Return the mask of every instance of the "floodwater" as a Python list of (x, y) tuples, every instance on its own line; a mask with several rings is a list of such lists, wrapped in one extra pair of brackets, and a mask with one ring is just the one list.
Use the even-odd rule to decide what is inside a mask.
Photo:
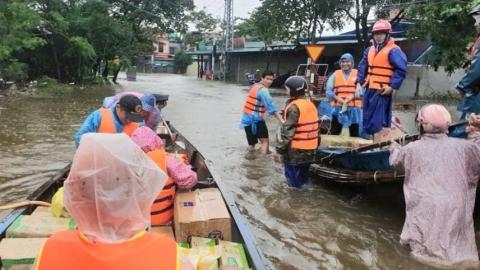
[[(273, 161), (273, 156), (264, 156), (248, 151), (244, 131), (238, 128), (242, 108), (248, 87), (201, 80), (194, 77), (164, 74), (138, 75), (135, 82), (125, 81), (125, 73), (121, 74), (117, 91), (133, 91), (170, 94), (168, 106), (162, 110), (163, 116), (193, 143), (204, 156), (212, 161), (223, 179), (235, 195), (238, 206), (249, 222), (257, 240), (274, 269), (437, 269), (410, 258), (408, 251), (398, 243), (405, 216), (401, 185), (393, 184), (367, 187), (353, 187), (328, 183), (313, 178), (307, 187), (300, 189), (287, 188), (282, 166)], [(114, 90), (105, 87), (96, 89), (84, 89), (73, 94), (56, 97), (32, 97), (13, 100), (4, 106), (0, 119), (0, 205), (22, 201), (31, 192), (57, 171), (69, 163), (75, 152), (73, 138), (78, 128), (90, 112), (101, 106), (103, 97), (114, 94)], [(395, 113), (412, 133), (414, 111)], [(276, 105), (280, 108), (285, 100), (283, 89), (271, 89)], [(267, 124), (270, 130), (272, 151), (275, 143), (276, 118), (268, 117)], [(454, 120), (459, 118), (452, 104), (449, 109), (455, 113)]]

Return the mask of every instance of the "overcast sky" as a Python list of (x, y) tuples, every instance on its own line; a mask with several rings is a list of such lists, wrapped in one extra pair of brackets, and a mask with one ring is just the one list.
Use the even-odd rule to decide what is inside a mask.
[[(239, 17), (246, 18), (250, 17), (248, 13), (252, 12), (255, 8), (260, 6), (260, 0), (233, 0), (233, 7), (234, 17)], [(206, 6), (206, 10), (216, 16), (223, 18), (224, 14), (224, 10), (225, 0), (194, 0), (195, 5), (199, 10)]]
[[(234, 17), (248, 18), (253, 10), (261, 5), (260, 0), (233, 0), (234, 10), (233, 8)], [(208, 12), (223, 19), (224, 14), (224, 10), (225, 0), (194, 0), (195, 5), (199, 11), (205, 7)], [(354, 29), (354, 25), (351, 21), (345, 27), (342, 32), (350, 31)], [(321, 34), (325, 36), (339, 34), (329, 30), (325, 30), (323, 34)], [(190, 24), (190, 30), (195, 30), (194, 26)], [(278, 1), (284, 1), (280, 0)]]

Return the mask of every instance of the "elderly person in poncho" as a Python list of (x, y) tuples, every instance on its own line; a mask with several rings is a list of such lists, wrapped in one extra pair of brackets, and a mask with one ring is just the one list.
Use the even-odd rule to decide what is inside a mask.
[(429, 104), (420, 109), (416, 118), (416, 124), (421, 136), (420, 140), (410, 143), (403, 147), (393, 141), (390, 148), (390, 164), (397, 168), (403, 168), (405, 172), (404, 191), (406, 206), (406, 218), (400, 239), (401, 243), (410, 247), (412, 255), (423, 260), (444, 264), (454, 264), (462, 262), (479, 263), (472, 216), (474, 207), (477, 183), (480, 176), (480, 148), (470, 141), (448, 137), (446, 133), (451, 121), (451, 117), (448, 111), (441, 105)]
[(110, 134), (88, 133), (82, 136), (80, 145), (74, 157), (69, 175), (64, 184), (64, 205), (74, 220), (79, 230), (56, 232), (48, 239), (39, 254), (36, 263), (36, 269), (44, 270), (59, 269), (79, 270), (84, 269), (100, 269), (104, 270), (131, 269), (193, 269), (186, 256), (181, 252), (173, 239), (165, 235), (145, 231), (150, 223), (150, 208), (158, 193), (163, 187), (167, 178), (166, 174), (125, 134)]
[(117, 104), (121, 97), (128, 94), (133, 95), (139, 98), (142, 103), (142, 111), (141, 113), (147, 127), (151, 128), (155, 133), (161, 120), (161, 114), (160, 110), (156, 105), (156, 97), (152, 94), (147, 94), (136, 92), (121, 92), (114, 96), (111, 96), (104, 98), (102, 105), (103, 108), (109, 108), (113, 107)]

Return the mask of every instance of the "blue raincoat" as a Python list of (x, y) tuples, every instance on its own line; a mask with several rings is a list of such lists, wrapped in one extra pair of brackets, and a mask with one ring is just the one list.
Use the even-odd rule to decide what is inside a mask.
[[(375, 134), (382, 130), (383, 127), (390, 127), (391, 125), (393, 104), (392, 95), (380, 95), (377, 90), (366, 88), (363, 100), (363, 121), (364, 131), (369, 134)], [(391, 78), (390, 87), (398, 91), (407, 75), (407, 60), (405, 55), (400, 48), (393, 48), (389, 53), (388, 60), (394, 69), (394, 72)], [(368, 53), (371, 47), (370, 45), (364, 52), (363, 57), (359, 64), (356, 83), (364, 84), (367, 75), (368, 67)], [(379, 44), (374, 41), (372, 46), (375, 46), (377, 52), (383, 48), (388, 42), (390, 38), (389, 36), (382, 44)]]
[(456, 88), (462, 95), (462, 101), (457, 105), (457, 110), (462, 112), (462, 120), (467, 117), (471, 113), (480, 114), (480, 95), (478, 91), (474, 91), (475, 87), (480, 87), (480, 46), (477, 46), (473, 58), (471, 59), (471, 63), (470, 67), (465, 74), (458, 84), (457, 83)]
[[(336, 116), (340, 124), (342, 124), (344, 128), (350, 127), (353, 124), (358, 124), (360, 133), (363, 129), (362, 122), (362, 112), (360, 107), (353, 106), (349, 106), (345, 112), (341, 112), (343, 106), (334, 106), (331, 115)], [(335, 73), (330, 76), (327, 82), (326, 87), (326, 95), (328, 102), (332, 101), (335, 95), (334, 90), (335, 77)], [(353, 56), (349, 53), (344, 53), (341, 57), (339, 61), (340, 66), (342, 59), (348, 59), (352, 64), (351, 69), (347, 71), (343, 71), (343, 75), (346, 80), (349, 76), (355, 64)]]

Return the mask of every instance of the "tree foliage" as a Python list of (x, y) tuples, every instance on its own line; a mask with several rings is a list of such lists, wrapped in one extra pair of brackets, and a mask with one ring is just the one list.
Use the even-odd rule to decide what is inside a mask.
[(476, 5), (480, 4), (480, 1), (476, 0), (468, 4), (460, 3), (455, 1), (449, 2), (434, 3), (412, 6), (406, 10), (406, 16), (410, 21), (414, 22), (413, 28), (409, 29), (408, 34), (409, 38), (413, 40), (420, 39), (429, 39), (433, 45), (425, 60), (436, 70), (442, 65), (449, 74), (462, 66), (467, 59), (467, 52), (475, 40), (477, 35), (475, 31), (474, 21), (468, 14)]
[(181, 73), (182, 74), (184, 74), (186, 71), (189, 65), (191, 65), (193, 62), (192, 57), (189, 55), (185, 54), (185, 52), (184, 51), (180, 51), (175, 54), (174, 62), (175, 68), (175, 69)]
[[(113, 59), (114, 55), (119, 55), (128, 62), (137, 56), (151, 55), (153, 51), (153, 35), (158, 34), (165, 34), (175, 32), (183, 33), (187, 31), (188, 14), (194, 10), (193, 0), (29, 0), (1, 0), (0, 5), (0, 70), (4, 74), (9, 71), (28, 70), (28, 75), (32, 78), (46, 75), (65, 82), (70, 81), (80, 81), (91, 75), (98, 62), (102, 59), (109, 60)], [(28, 69), (19, 67), (27, 65)]]
[(332, 28), (336, 29), (341, 28), (343, 24), (340, 18), (335, 15), (336, 7), (344, 1), (342, 0), (335, 1), (323, 0), (289, 0), (285, 1), (267, 0), (261, 0), (262, 5), (251, 14), (251, 21), (246, 21), (245, 26), (255, 25), (255, 30), (252, 31), (255, 36), (261, 38), (267, 45), (276, 40), (283, 41), (297, 41), (305, 36), (309, 42), (313, 42), (316, 36), (321, 34), (324, 30), (328, 22)]

